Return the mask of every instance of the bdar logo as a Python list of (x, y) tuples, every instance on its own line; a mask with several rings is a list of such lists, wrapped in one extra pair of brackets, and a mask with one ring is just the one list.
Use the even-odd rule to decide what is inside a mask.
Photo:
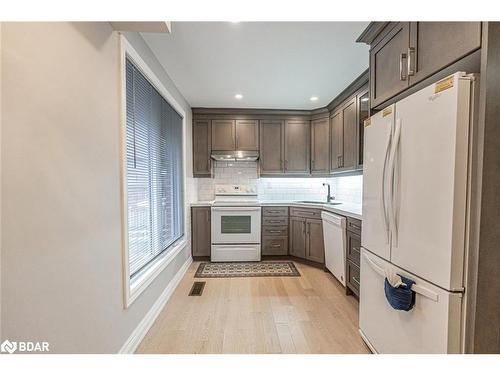
[(0, 347), (0, 351), (3, 353), (7, 353), (12, 354), (17, 350), (17, 343), (15, 342), (10, 342), (9, 340), (5, 340), (1, 345)]

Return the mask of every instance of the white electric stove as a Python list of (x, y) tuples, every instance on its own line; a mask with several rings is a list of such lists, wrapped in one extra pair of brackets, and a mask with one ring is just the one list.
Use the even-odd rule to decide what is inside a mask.
[(260, 261), (261, 257), (261, 208), (259, 203), (256, 188), (245, 185), (217, 185), (215, 191), (215, 200), (211, 209), (211, 236), (212, 240), (211, 251), (211, 261), (216, 262), (243, 261)]

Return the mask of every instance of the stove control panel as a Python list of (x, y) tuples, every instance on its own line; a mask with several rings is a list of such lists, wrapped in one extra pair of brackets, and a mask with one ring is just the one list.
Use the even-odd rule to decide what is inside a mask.
[(255, 195), (257, 194), (256, 189), (255, 187), (247, 185), (217, 185), (215, 189), (215, 194), (218, 195)]

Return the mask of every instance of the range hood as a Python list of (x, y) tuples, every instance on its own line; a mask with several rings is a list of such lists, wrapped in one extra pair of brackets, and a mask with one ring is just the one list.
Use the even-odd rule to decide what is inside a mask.
[(243, 161), (256, 161), (259, 157), (259, 151), (212, 151), (211, 158), (217, 161), (230, 161), (234, 162)]

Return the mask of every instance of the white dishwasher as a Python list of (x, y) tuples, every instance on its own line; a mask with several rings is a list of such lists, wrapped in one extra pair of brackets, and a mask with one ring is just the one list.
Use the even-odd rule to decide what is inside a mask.
[(323, 224), (323, 231), (325, 251), (325, 263), (326, 267), (341, 283), (344, 287), (346, 285), (345, 278), (346, 237), (346, 221), (345, 217), (340, 216), (327, 212), (323, 211), (321, 215)]

